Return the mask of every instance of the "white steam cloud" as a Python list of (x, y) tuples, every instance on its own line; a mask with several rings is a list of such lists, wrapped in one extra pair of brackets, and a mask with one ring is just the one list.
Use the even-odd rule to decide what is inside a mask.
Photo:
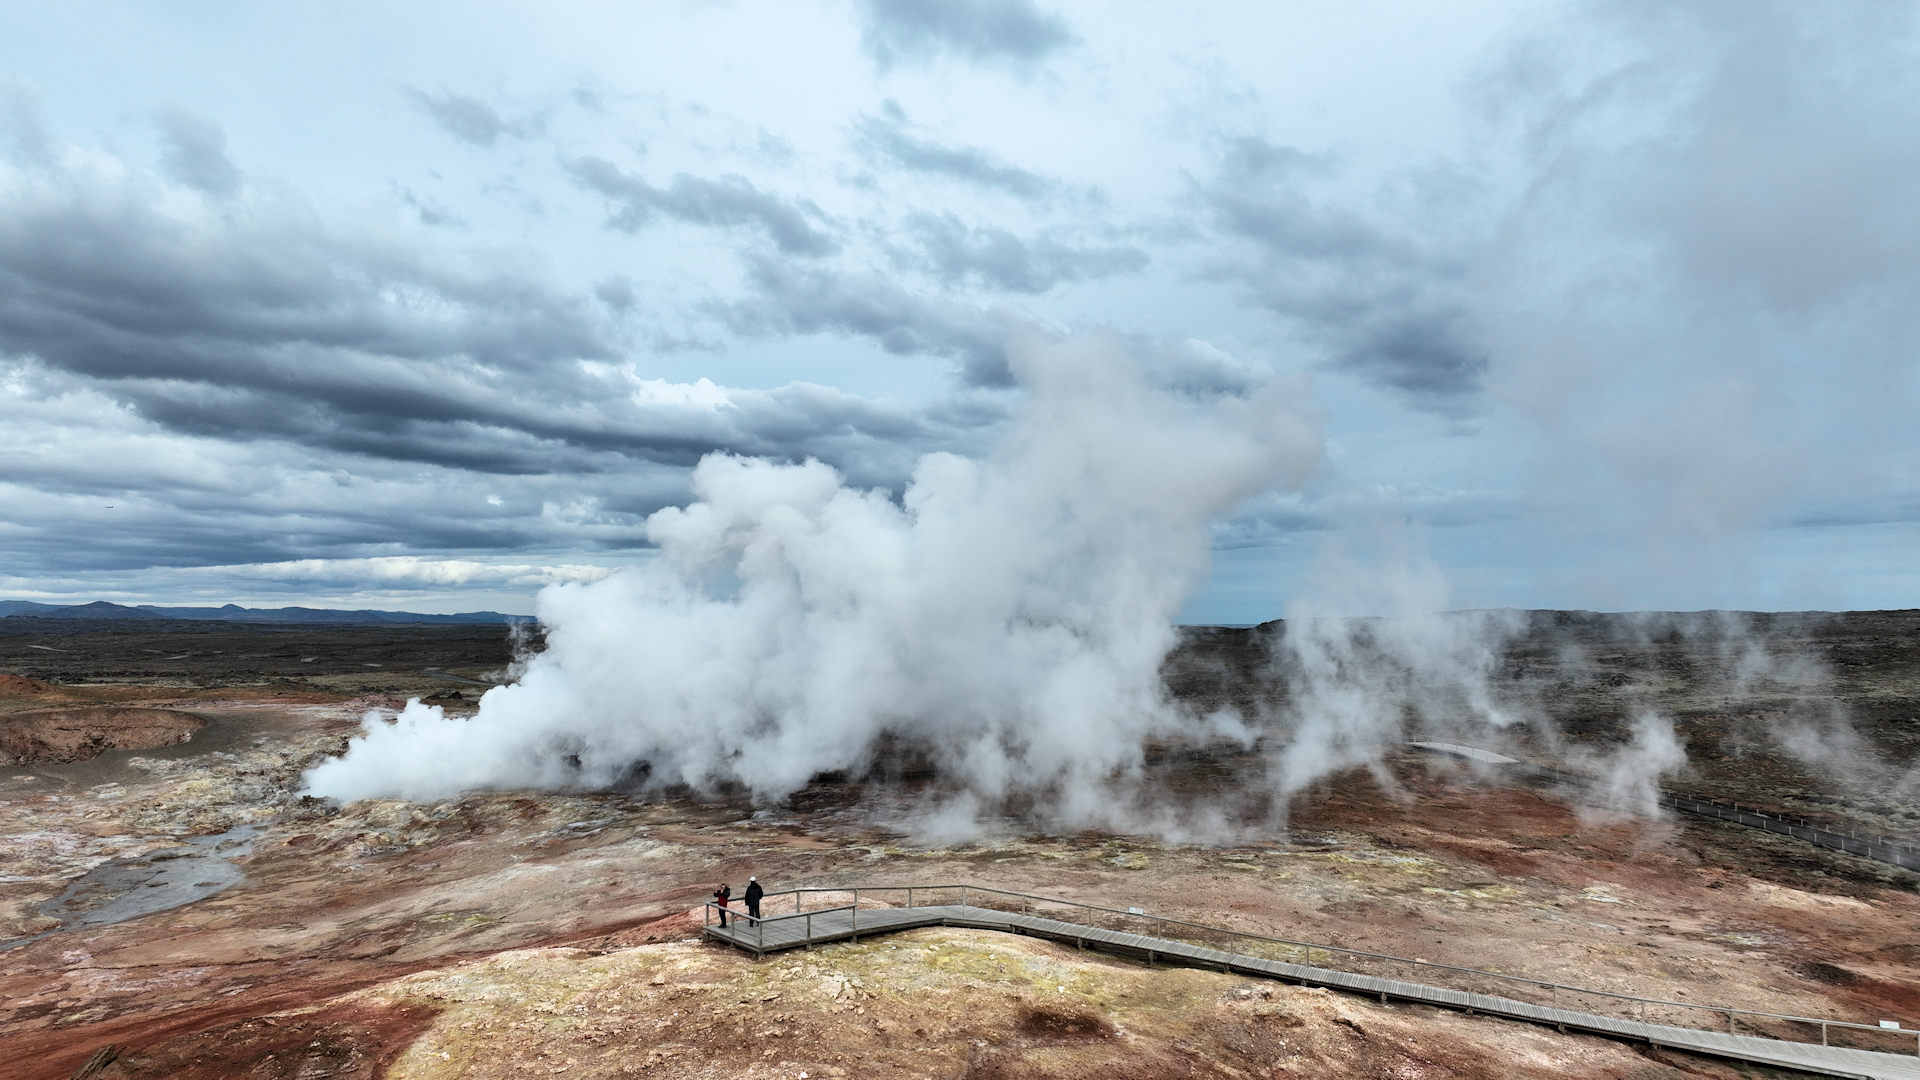
[(1140, 365), (1106, 338), (1024, 342), (1012, 351), (1026, 397), (999, 446), (982, 461), (935, 453), (921, 460), (901, 498), (847, 487), (833, 468), (710, 455), (694, 471), (695, 502), (656, 513), (647, 525), (660, 557), (599, 582), (549, 587), (537, 605), (549, 642), (514, 684), (489, 691), (470, 720), (414, 701), (392, 722), (373, 716), (349, 751), (306, 774), (310, 793), (345, 800), (377, 796), (429, 800), (481, 788), (601, 786), (619, 781), (644, 761), (650, 782), (744, 787), (762, 801), (792, 793), (820, 772), (864, 767), (888, 738), (927, 754), (963, 803), (1018, 798), (1062, 825), (1113, 822), (1149, 739), (1239, 731), (1229, 718), (1197, 718), (1169, 699), (1159, 669), (1177, 637), (1171, 621), (1208, 571), (1211, 522), (1254, 494), (1303, 479), (1319, 457), (1320, 437), (1298, 384), (1274, 380), (1235, 392), (1202, 394), (1158, 387)]
[[(1292, 735), (1276, 755), (1273, 778), (1280, 805), (1324, 777), (1364, 766), (1384, 789), (1395, 786), (1384, 759), (1413, 733), (1480, 744), (1501, 743), (1506, 729), (1521, 719), (1493, 694), (1503, 648), (1524, 626), (1524, 617), (1513, 611), (1448, 612), (1449, 586), (1438, 564), (1417, 554), (1404, 530), (1380, 529), (1386, 543), (1357, 555), (1337, 545), (1320, 558), (1310, 589), (1288, 604), (1283, 632), (1274, 644), (1274, 663), (1290, 694), (1283, 718)], [(1353, 617), (1345, 612), (1376, 611), (1381, 617)]]
[(1633, 720), (1627, 742), (1606, 755), (1579, 748), (1569, 755), (1571, 764), (1597, 778), (1589, 794), (1606, 811), (1645, 818), (1662, 818), (1661, 781), (1685, 769), (1688, 755), (1669, 718), (1651, 711), (1642, 713)]

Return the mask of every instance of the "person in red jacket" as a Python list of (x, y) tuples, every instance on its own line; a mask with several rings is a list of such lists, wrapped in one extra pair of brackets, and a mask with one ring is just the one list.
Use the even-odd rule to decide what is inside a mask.
[(719, 906), (719, 924), (723, 929), (728, 925), (728, 915), (727, 911), (731, 895), (730, 886), (724, 883), (719, 886), (714, 895), (714, 902)]

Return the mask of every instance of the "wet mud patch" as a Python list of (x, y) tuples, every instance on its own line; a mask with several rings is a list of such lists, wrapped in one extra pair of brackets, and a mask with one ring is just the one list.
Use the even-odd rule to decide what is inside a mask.
[(1859, 974), (1840, 966), (1822, 961), (1806, 961), (1794, 965), (1796, 971), (1803, 976), (1824, 984), (1847, 987), (1857, 986), (1867, 981)]
[(12, 766), (86, 761), (112, 750), (148, 750), (186, 743), (205, 726), (205, 720), (197, 715), (169, 709), (130, 707), (81, 707), (31, 710), (0, 717), (0, 763)]
[(110, 860), (92, 869), (68, 886), (61, 895), (39, 907), (39, 914), (61, 921), (58, 927), (33, 936), (0, 943), (1, 952), (70, 928), (106, 926), (193, 903), (221, 892), (242, 881), (245, 875), (232, 860), (248, 854), (259, 831), (255, 826), (245, 825), (218, 834), (189, 838), (185, 844), (135, 858)]
[(1090, 1012), (1052, 1008), (1041, 1006), (1029, 1006), (1022, 1009), (1017, 1016), (1016, 1028), (1021, 1034), (1031, 1038), (1049, 1040), (1073, 1040), (1110, 1037), (1116, 1033), (1113, 1025), (1101, 1017)]
[(386, 1007), (354, 1002), (306, 1015), (256, 1017), (172, 1039), (141, 1049), (102, 1048), (75, 1076), (91, 1080), (131, 1080), (135, 1078), (167, 1078), (171, 1080), (217, 1080), (242, 1076), (257, 1080), (303, 1080), (321, 1076), (334, 1080), (373, 1080), (386, 1074), (389, 1065), (429, 1027), (439, 1010), (415, 1003)]

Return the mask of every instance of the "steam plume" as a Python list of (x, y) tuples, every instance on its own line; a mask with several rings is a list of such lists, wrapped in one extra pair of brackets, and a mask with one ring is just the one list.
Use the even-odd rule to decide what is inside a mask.
[[(1273, 778), (1280, 805), (1324, 777), (1358, 767), (1367, 768), (1384, 788), (1394, 786), (1383, 759), (1414, 731), (1476, 743), (1497, 742), (1516, 718), (1492, 693), (1503, 646), (1523, 625), (1517, 612), (1446, 612), (1450, 589), (1439, 566), (1414, 552), (1406, 532), (1382, 527), (1373, 532), (1388, 542), (1357, 556), (1341, 544), (1320, 559), (1310, 587), (1288, 605), (1283, 635), (1274, 643), (1275, 664), (1291, 695), (1283, 719), (1291, 735), (1276, 755)], [(1374, 611), (1385, 617), (1354, 618), (1353, 611)]]
[(1685, 768), (1688, 755), (1669, 718), (1651, 711), (1641, 713), (1632, 723), (1628, 741), (1608, 755), (1579, 748), (1569, 755), (1574, 766), (1595, 775), (1598, 780), (1590, 795), (1596, 797), (1604, 810), (1645, 818), (1660, 818), (1664, 813), (1659, 801), (1661, 781)]
[(537, 602), (549, 643), (515, 684), (490, 690), (470, 720), (412, 701), (393, 723), (373, 716), (348, 752), (306, 774), (310, 793), (344, 800), (381, 796), (428, 800), (479, 788), (603, 786), (645, 762), (652, 782), (743, 786), (764, 801), (793, 792), (818, 773), (867, 765), (883, 733), (921, 748), (974, 800), (1025, 799), (1066, 825), (1110, 821), (1114, 791), (1140, 768), (1145, 739), (1195, 728), (1163, 690), (1159, 666), (1176, 640), (1172, 620), (1207, 572), (1210, 522), (1253, 494), (1304, 478), (1321, 445), (1295, 384), (1272, 381), (1244, 392), (1202, 396), (1156, 387), (1141, 366), (1105, 338), (1026, 342), (1012, 351), (1026, 396), (998, 447), (980, 462), (938, 452), (922, 459), (898, 503), (885, 492), (850, 489), (830, 467), (709, 455), (694, 471), (694, 503), (657, 512), (647, 524), (659, 556), (598, 583), (550, 587)]

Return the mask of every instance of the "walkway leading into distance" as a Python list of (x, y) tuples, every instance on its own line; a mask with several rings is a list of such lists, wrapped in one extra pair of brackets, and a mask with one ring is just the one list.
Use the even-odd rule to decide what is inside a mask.
[[(735, 907), (726, 928), (717, 924), (717, 910), (709, 903), (705, 936), (759, 955), (932, 926), (987, 930), (1041, 938), (1137, 959), (1334, 989), (1389, 1001), (1410, 1002), (1490, 1015), (1725, 1058), (1825, 1075), (1880, 1080), (1920, 1080), (1920, 1056), (1835, 1046), (1649, 1022), (1539, 1004), (1513, 998), (1269, 958), (1177, 940), (964, 903), (863, 907), (856, 903), (799, 911), (801, 893), (851, 893), (855, 890), (808, 889), (776, 895), (795, 898), (795, 911), (751, 921)], [(1781, 1021), (1818, 1025), (1824, 1041), (1830, 1027), (1914, 1039), (1912, 1028), (1886, 1032), (1869, 1026), (1657, 1001), (1532, 981), (1488, 972), (1469, 972), (1568, 996), (1593, 995), (1641, 1005), (1643, 1017), (1649, 1005), (1740, 1015), (1750, 1026)], [(1302, 943), (1290, 943), (1148, 916), (1138, 911), (1122, 912), (1072, 905), (1163, 924), (1297, 947), (1308, 960), (1316, 950), (1330, 957), (1373, 955)], [(968, 891), (998, 901), (1023, 895), (969, 885)], [(922, 895), (954, 890), (959, 886), (915, 887)], [(1416, 961), (1397, 961), (1452, 972), (1471, 971)], [(861, 893), (904, 891), (904, 887), (862, 888)], [(1068, 904), (1044, 898), (1026, 897), (1043, 904)]]

